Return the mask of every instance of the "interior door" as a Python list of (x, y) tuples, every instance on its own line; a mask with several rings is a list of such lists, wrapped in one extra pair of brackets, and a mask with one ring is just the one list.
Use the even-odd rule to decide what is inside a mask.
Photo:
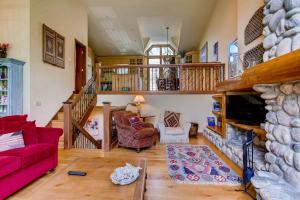
[(86, 46), (76, 40), (75, 42), (76, 60), (76, 64), (75, 62), (76, 67), (75, 80), (75, 93), (79, 93), (81, 89), (85, 86), (86, 82)]

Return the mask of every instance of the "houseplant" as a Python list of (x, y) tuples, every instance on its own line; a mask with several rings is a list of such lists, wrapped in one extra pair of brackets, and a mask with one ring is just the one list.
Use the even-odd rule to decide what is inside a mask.
[(9, 44), (7, 43), (3, 43), (1, 44), (0, 42), (0, 57), (2, 58), (6, 58), (7, 56), (7, 51), (9, 47)]

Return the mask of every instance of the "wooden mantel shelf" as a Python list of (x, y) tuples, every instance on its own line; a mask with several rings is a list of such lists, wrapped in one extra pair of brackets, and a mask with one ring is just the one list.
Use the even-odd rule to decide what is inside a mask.
[(223, 81), (217, 84), (217, 92), (234, 91), (243, 91), (252, 90), (253, 85), (258, 84), (280, 83), (300, 80), (300, 50), (292, 52), (269, 61), (257, 65), (246, 70), (241, 77), (236, 79)]

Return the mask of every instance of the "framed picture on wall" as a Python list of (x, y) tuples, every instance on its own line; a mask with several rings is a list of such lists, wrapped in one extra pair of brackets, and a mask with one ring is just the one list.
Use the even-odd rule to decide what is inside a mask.
[(61, 35), (57, 33), (53, 30), (44, 24), (43, 25), (43, 61), (52, 65), (62, 68), (64, 68), (65, 60), (65, 38)]
[(43, 61), (50, 64), (55, 65), (55, 31), (48, 27), (44, 24), (43, 25)]
[(217, 62), (218, 60), (218, 41), (214, 43), (213, 47), (213, 51), (212, 62)]
[(207, 41), (201, 49), (200, 52), (200, 62), (208, 62), (208, 56), (207, 58), (208, 50), (208, 44)]
[(55, 61), (55, 65), (59, 67), (64, 68), (65, 52), (65, 38), (59, 34), (57, 32), (56, 34), (56, 40)]

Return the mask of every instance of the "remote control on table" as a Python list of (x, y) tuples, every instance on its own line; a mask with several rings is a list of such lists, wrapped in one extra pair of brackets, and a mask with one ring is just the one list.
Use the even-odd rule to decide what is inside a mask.
[(86, 172), (80, 171), (68, 171), (68, 175), (81, 176), (85, 176), (88, 174)]

